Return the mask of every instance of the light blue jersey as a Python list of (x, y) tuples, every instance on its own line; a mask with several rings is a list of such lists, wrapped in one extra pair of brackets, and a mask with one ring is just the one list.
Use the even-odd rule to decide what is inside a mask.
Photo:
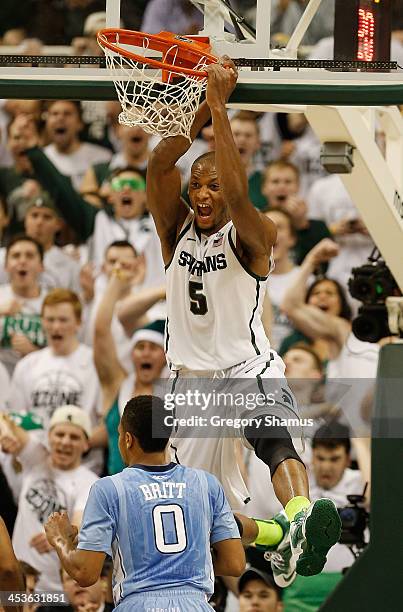
[(206, 472), (172, 463), (164, 466), (149, 466), (137, 465), (126, 468), (121, 473), (100, 479), (91, 487), (79, 535), (78, 549), (104, 552), (113, 557), (113, 591), (116, 604), (133, 594), (152, 591), (171, 590), (198, 591), (209, 596), (213, 593), (213, 568), (209, 545), (226, 539), (239, 538), (239, 532), (221, 485), (216, 478)]

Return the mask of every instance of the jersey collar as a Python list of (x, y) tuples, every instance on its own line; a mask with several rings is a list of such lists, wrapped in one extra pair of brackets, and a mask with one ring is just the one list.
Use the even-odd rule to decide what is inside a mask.
[(159, 465), (151, 466), (153, 465), (134, 464), (128, 467), (132, 468), (136, 468), (141, 469), (148, 472), (163, 472), (168, 471), (172, 469), (177, 466), (177, 464), (173, 462), (170, 463), (166, 465)]

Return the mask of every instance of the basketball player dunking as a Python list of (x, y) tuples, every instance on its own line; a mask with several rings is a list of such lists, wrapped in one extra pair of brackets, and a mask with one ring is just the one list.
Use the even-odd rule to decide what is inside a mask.
[[(237, 75), (235, 66), (229, 58), (223, 58), (219, 63), (208, 67), (206, 98), (197, 111), (191, 133), (192, 141), (211, 115), (217, 151), (202, 155), (193, 163), (189, 185), (190, 210), (181, 197), (181, 179), (175, 164), (191, 145), (183, 136), (164, 138), (154, 150), (148, 163), (147, 202), (159, 235), (167, 276), (167, 318), (166, 343), (167, 359), (177, 383), (184, 378), (206, 376), (228, 379), (254, 378), (260, 391), (264, 384), (280, 384), (282, 400), (258, 413), (295, 418), (297, 409), (284, 377), (284, 363), (271, 348), (260, 321), (267, 278), (270, 271), (272, 248), (276, 239), (276, 228), (272, 221), (257, 211), (249, 201), (247, 176), (232, 135), (225, 105), (236, 84)], [(328, 549), (338, 541), (340, 534), (340, 521), (335, 505), (327, 498), (310, 503), (306, 471), (286, 428), (275, 427), (272, 436), (261, 437), (258, 428), (251, 426), (243, 428), (241, 439), (270, 469), (274, 490), (284, 509), (284, 516), (274, 521), (256, 521), (255, 545), (274, 552), (271, 557), (274, 576), (279, 586), (288, 586), (297, 574), (308, 575), (319, 573), (324, 566)], [(240, 509), (248, 496), (235, 459), (233, 438), (191, 439), (177, 432), (172, 443), (176, 460), (191, 467), (202, 468), (215, 474), (222, 483), (233, 509)]]

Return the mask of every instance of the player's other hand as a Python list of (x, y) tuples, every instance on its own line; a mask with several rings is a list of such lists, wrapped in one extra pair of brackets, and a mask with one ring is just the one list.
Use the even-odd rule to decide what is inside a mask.
[(235, 88), (238, 76), (237, 68), (231, 59), (227, 56), (223, 56), (217, 64), (209, 65), (206, 69), (208, 76), (206, 95), (206, 101), (210, 108), (215, 107), (220, 107), (224, 106)]
[(72, 543), (76, 541), (78, 531), (76, 526), (72, 525), (66, 512), (54, 512), (49, 517), (44, 527), (46, 535), (47, 541), (53, 547), (58, 539)]

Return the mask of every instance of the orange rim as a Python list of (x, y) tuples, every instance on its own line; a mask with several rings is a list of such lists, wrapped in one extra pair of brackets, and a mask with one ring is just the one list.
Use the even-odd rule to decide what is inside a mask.
[[(101, 29), (97, 34), (97, 40), (101, 47), (106, 48), (128, 59), (159, 69), (202, 78), (207, 76), (207, 72), (189, 67), (198, 63), (202, 57), (209, 64), (217, 63), (218, 59), (210, 54), (211, 48), (208, 43), (189, 36), (181, 36), (167, 32), (161, 32), (157, 34), (153, 34), (116, 28)], [(137, 46), (142, 46), (144, 39), (149, 39), (148, 49), (163, 52), (163, 61), (145, 57), (118, 46), (118, 44), (125, 44)], [(169, 63), (170, 56), (174, 57), (172, 48), (175, 44), (176, 49), (175, 54), (175, 60), (178, 64)]]

